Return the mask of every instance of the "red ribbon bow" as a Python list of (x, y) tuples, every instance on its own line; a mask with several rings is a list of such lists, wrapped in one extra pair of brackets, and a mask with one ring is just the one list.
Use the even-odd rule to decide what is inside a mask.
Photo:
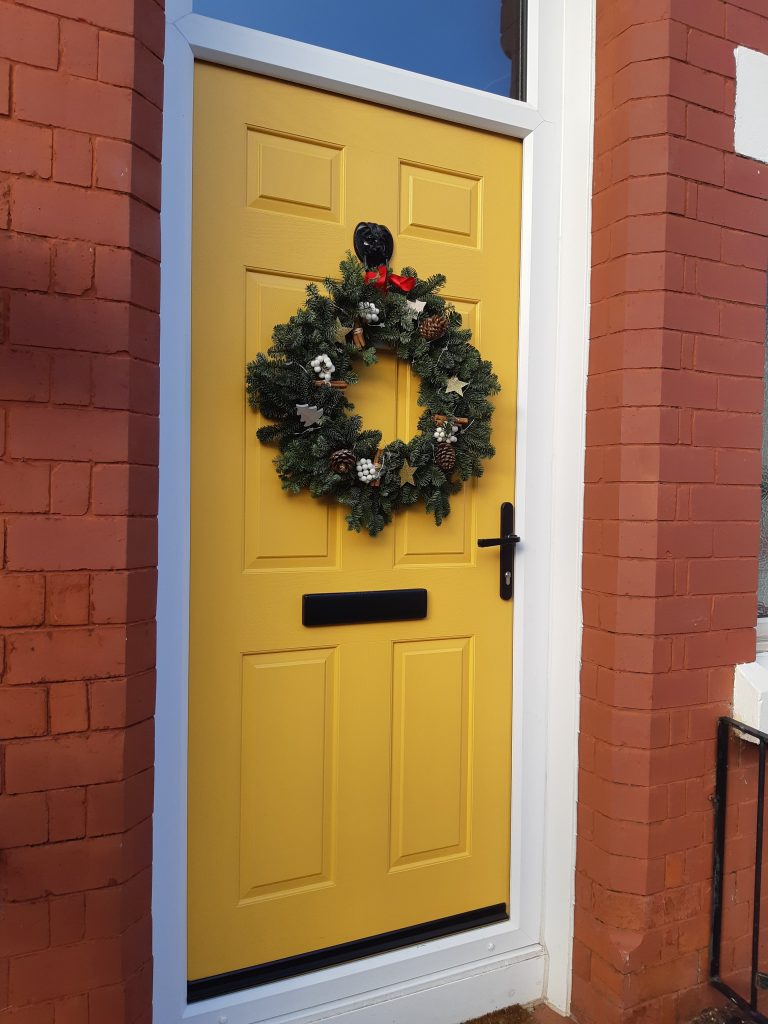
[(365, 276), (365, 282), (373, 284), (380, 292), (385, 293), (387, 289), (387, 284), (390, 283), (405, 293), (409, 293), (413, 288), (416, 282), (416, 277), (406, 277), (394, 274), (387, 274), (387, 266), (382, 264), (374, 271), (366, 271)]

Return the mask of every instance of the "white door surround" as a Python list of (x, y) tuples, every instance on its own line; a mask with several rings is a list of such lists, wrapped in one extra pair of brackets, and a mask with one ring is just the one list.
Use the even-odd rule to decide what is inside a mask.
[[(589, 268), (595, 0), (529, 0), (529, 102), (524, 103), (192, 14), (190, 0), (167, 0), (162, 215), (161, 372), (157, 726), (153, 877), (154, 1013), (155, 1024), (256, 1024), (269, 1018), (297, 1024), (355, 1013), (355, 1024), (455, 1024), (505, 1005), (543, 998), (565, 1013), (569, 1007), (575, 857), (576, 751), (581, 631), (580, 584)], [(514, 714), (510, 921), (189, 1006), (186, 1001), (186, 859), (187, 661), (188, 655), (192, 109), (193, 64), (196, 58), (273, 76), (524, 139), (522, 263), (518, 413), (517, 528), (523, 539), (517, 561), (514, 633)]]

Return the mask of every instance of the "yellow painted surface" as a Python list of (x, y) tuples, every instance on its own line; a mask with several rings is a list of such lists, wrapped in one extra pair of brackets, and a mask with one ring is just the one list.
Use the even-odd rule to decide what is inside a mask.
[[(521, 150), (519, 142), (235, 71), (201, 64), (196, 70), (194, 194), (189, 830), (189, 976), (194, 980), (508, 901), (512, 605), (498, 598), (498, 553), (476, 549), (476, 537), (498, 534), (500, 502), (513, 499)], [(271, 463), (274, 452), (256, 441), (257, 418), (244, 402), (245, 363), (269, 344), (272, 325), (289, 317), (303, 300), (304, 284), (334, 273), (360, 219), (385, 223), (395, 233), (394, 269), (412, 263), (424, 277), (439, 270), (448, 276), (447, 291), (503, 382), (493, 427), (498, 452), (481, 481), (452, 499), (453, 513), (439, 529), (421, 508), (402, 515), (376, 539), (347, 532), (342, 508), (284, 494)], [(426, 621), (310, 629), (300, 625), (303, 593), (427, 587), (430, 613)], [(417, 384), (404, 364), (385, 354), (349, 395), (369, 425), (383, 429), (385, 441), (415, 433)]]

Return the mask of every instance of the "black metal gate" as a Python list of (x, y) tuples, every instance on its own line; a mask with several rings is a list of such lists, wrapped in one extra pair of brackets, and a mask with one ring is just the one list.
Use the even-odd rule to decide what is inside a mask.
[[(768, 1024), (768, 1017), (760, 1011), (759, 1000), (761, 990), (768, 989), (768, 974), (759, 970), (763, 855), (766, 754), (768, 735), (731, 718), (723, 717), (718, 722), (716, 778), (714, 805), (715, 812), (710, 975), (710, 983), (735, 1004), (752, 1020), (761, 1024)], [(748, 993), (738, 991), (721, 977), (721, 958), (723, 934), (724, 888), (726, 873), (726, 817), (728, 806), (729, 747), (732, 734), (751, 742), (756, 748), (757, 770), (756, 797), (754, 883), (752, 898), (752, 919)]]

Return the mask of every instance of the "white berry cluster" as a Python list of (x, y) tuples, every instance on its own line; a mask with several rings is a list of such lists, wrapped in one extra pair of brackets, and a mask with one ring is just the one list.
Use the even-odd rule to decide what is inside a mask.
[(439, 442), (446, 442), (455, 444), (457, 440), (458, 427), (454, 424), (449, 428), (447, 424), (437, 426), (432, 436)]
[(326, 354), (321, 354), (311, 361), (312, 368), (321, 380), (330, 381), (332, 375), (335, 370), (335, 366)]
[(379, 323), (380, 311), (373, 302), (360, 302), (358, 308), (360, 317), (369, 324), (375, 324)]
[(378, 469), (372, 460), (366, 458), (362, 458), (357, 461), (356, 467), (357, 475), (360, 481), (364, 483), (369, 483), (378, 478)]

